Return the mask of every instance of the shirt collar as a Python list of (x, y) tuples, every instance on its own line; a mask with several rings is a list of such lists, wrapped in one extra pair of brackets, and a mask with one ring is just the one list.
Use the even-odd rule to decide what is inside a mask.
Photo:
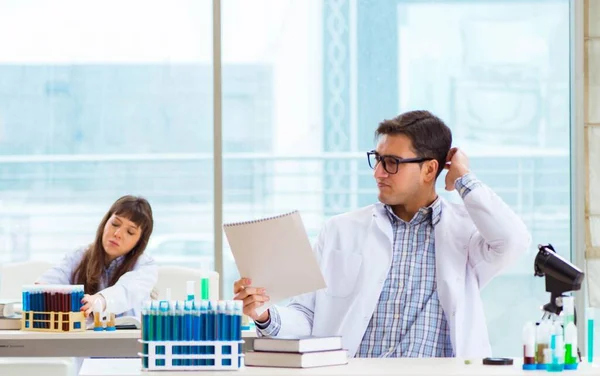
[(125, 255), (124, 255), (117, 257), (117, 258), (110, 262), (108, 266), (105, 266), (105, 272), (109, 274), (112, 274), (123, 262), (125, 258)]
[(409, 222), (405, 222), (394, 213), (392, 208), (388, 205), (384, 205), (389, 218), (392, 223), (402, 222), (415, 225), (421, 223), (425, 221), (430, 221), (433, 226), (440, 222), (441, 214), (441, 200), (439, 196), (429, 206), (420, 208)]

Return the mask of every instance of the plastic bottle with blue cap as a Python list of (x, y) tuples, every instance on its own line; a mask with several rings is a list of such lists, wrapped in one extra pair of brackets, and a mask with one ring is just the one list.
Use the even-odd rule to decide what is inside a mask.
[(565, 353), (562, 327), (559, 322), (554, 322), (552, 329), (552, 333), (550, 337), (550, 348), (551, 360), (546, 369), (549, 372), (562, 372), (564, 369), (564, 355)]

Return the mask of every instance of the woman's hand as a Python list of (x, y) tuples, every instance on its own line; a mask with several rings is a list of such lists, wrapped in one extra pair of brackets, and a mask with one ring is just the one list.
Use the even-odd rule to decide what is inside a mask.
[(83, 305), (80, 310), (84, 312), (85, 317), (88, 317), (92, 312), (95, 306), (99, 304), (98, 308), (100, 308), (102, 313), (106, 307), (106, 303), (105, 298), (101, 295), (97, 293), (93, 295), (85, 294), (81, 301)]

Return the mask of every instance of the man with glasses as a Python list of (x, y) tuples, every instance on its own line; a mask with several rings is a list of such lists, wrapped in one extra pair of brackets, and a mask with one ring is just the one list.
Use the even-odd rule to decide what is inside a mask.
[[(378, 191), (378, 200), (376, 204), (331, 218), (325, 225), (314, 248), (327, 284), (326, 289), (296, 297), (286, 306), (274, 306), (259, 316), (254, 310), (268, 300), (269, 292), (252, 285), (250, 280), (243, 278), (234, 284), (235, 299), (244, 300), (244, 312), (255, 321), (259, 334), (279, 337), (340, 335), (351, 356), (366, 357), (466, 357), (489, 356), (491, 352), (480, 291), (492, 278), (510, 265), (530, 247), (530, 236), (523, 222), (492, 190), (481, 182), (470, 172), (468, 157), (460, 150), (452, 147), (451, 131), (444, 122), (427, 111), (412, 111), (382, 122), (376, 130), (377, 148), (367, 153), (369, 166), (373, 169)], [(436, 194), (435, 182), (445, 168), (445, 190), (456, 190), (462, 199), (460, 204), (449, 203)]]

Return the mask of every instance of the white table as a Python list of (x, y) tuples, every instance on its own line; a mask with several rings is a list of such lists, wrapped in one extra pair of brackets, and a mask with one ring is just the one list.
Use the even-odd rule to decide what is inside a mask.
[[(256, 375), (373, 375), (441, 375), (445, 376), (464, 375), (526, 375), (533, 376), (549, 373), (545, 371), (522, 371), (520, 360), (515, 359), (515, 366), (483, 366), (480, 361), (466, 365), (463, 360), (452, 358), (433, 358), (425, 359), (403, 358), (363, 359), (350, 359), (349, 365), (306, 369), (266, 368), (260, 367), (247, 367), (237, 371), (167, 371), (149, 372), (141, 371), (141, 359), (86, 359), (80, 371), (80, 376), (191, 376)], [(600, 375), (600, 367), (593, 368), (586, 363), (582, 363), (578, 371), (563, 371), (568, 375)]]
[[(111, 332), (106, 331), (96, 332), (89, 330), (82, 332), (62, 333), (13, 330), (0, 330), (0, 357), (102, 357), (119, 358), (136, 357), (141, 350), (141, 344), (137, 341), (140, 337), (140, 330), (119, 330)], [(255, 331), (245, 331), (241, 334), (248, 341), (256, 336)]]

